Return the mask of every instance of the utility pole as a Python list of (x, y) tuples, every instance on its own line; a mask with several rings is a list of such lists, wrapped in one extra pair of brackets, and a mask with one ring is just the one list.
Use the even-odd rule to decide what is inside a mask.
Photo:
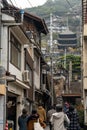
[(70, 87), (72, 79), (72, 61), (70, 61), (69, 64), (69, 76), (68, 74), (69, 78), (69, 82), (68, 87), (68, 92), (70, 92)]
[(50, 52), (52, 52), (53, 39), (52, 32), (53, 34), (52, 23), (53, 25), (52, 14), (51, 12), (50, 17), (50, 45), (51, 47)]
[(64, 67), (66, 70), (66, 47), (65, 49), (64, 60)]
[(51, 101), (52, 99), (51, 103), (53, 106), (53, 101), (54, 103), (53, 98), (53, 37), (52, 32), (53, 34), (52, 23), (52, 12), (50, 15), (50, 53), (51, 67), (51, 97), (52, 95), (51, 99), (52, 97)]

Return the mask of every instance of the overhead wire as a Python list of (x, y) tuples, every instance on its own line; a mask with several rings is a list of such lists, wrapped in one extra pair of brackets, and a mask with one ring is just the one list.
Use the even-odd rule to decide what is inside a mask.
[[(7, 1), (13, 6), (20, 7), (18, 8), (23, 8), (23, 7), (18, 5), (17, 2), (17, 0), (12, 1), (14, 0), (5, 0)], [(23, 1), (27, 4), (26, 5), (28, 4), (25, 2), (29, 2), (28, 3), (32, 8), (33, 6), (29, 0), (25, 1)]]
[(33, 8), (33, 6), (29, 0), (27, 0), (27, 1), (32, 8)]
[(14, 0), (14, 2), (11, 0), (7, 0), (5, 1), (10, 2), (11, 5), (14, 6), (18, 7), (18, 5), (16, 1)]
[(17, 7), (22, 8), (22, 6), (19, 7), (19, 6), (16, 1), (17, 0), (14, 0), (14, 2), (16, 6)]
[(66, 1), (72, 10), (73, 10), (71, 3), (67, 0)]
[(14, 0), (16, 6), (18, 6), (16, 1)]
[(76, 15), (76, 13), (73, 9), (73, 8), (70, 2), (68, 1), (70, 0), (66, 0), (66, 1), (72, 10), (72, 12), (75, 16), (76, 17), (75, 13)]
[[(76, 12), (74, 11), (72, 6), (70, 2), (68, 1), (70, 0), (66, 0), (66, 1), (72, 10), (72, 12), (77, 19), (76, 15)], [(82, 23), (81, 22), (81, 16), (79, 14), (80, 18), (80, 27)]]
[[(31, 7), (33, 7), (30, 1), (28, 0), (27, 1), (23, 1), (27, 4), (26, 5), (28, 4), (25, 2), (28, 2)], [(16, 6), (18, 7), (16, 0), (14, 0)], [(23, 8), (22, 6), (21, 8)]]
[(9, 1), (13, 6), (13, 2), (10, 0)]

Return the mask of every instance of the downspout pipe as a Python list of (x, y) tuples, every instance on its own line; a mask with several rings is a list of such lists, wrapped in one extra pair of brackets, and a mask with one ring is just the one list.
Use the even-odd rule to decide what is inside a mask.
[(0, 5), (0, 65), (1, 63), (1, 23), (2, 17), (1, 10), (2, 6), (1, 8), (1, 2)]
[(23, 23), (24, 17), (24, 10), (22, 9), (20, 10), (21, 18), (21, 23)]

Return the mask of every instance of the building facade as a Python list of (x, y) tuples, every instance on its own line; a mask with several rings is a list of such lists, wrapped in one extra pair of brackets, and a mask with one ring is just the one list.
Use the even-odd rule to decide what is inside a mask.
[(0, 89), (0, 116), (0, 130), (4, 130), (6, 120), (10, 123), (11, 123), (14, 129), (15, 130), (19, 129), (18, 128), (18, 117), (21, 113), (21, 111), (25, 106), (28, 111), (28, 113), (30, 113), (32, 109), (34, 101), (35, 103), (36, 101), (36, 89), (37, 91), (37, 88), (39, 93), (41, 86), (40, 75), (41, 77), (40, 64), (41, 54), (40, 50), (41, 44), (41, 33), (45, 34), (45, 36), (48, 32), (48, 30), (46, 26), (45, 21), (38, 17), (27, 13), (25, 12), (24, 14), (20, 14), (20, 9), (14, 7), (6, 3), (7, 4), (3, 4), (3, 6), (1, 9), (0, 29), (0, 47), (2, 48), (0, 54), (0, 60), (1, 64), (0, 68), (1, 72), (3, 69), (3, 72), (1, 76), (1, 79), (2, 80), (4, 76), (4, 83), (0, 81), (0, 86), (4, 88), (2, 93), (2, 89)]

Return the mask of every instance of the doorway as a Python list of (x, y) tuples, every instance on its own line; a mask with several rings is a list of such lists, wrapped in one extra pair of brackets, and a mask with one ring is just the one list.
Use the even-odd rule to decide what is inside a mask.
[(14, 95), (11, 96), (10, 94), (8, 97), (7, 95), (7, 107), (6, 114), (6, 118), (8, 121), (9, 128), (10, 127), (14, 129), (12, 130), (16, 130), (16, 105), (17, 97)]

